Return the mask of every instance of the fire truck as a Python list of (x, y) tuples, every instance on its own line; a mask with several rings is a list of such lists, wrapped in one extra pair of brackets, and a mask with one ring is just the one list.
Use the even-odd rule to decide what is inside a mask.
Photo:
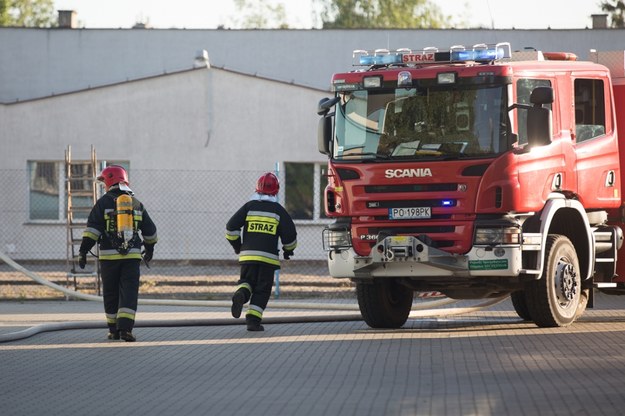
[(625, 131), (625, 53), (591, 51), (588, 61), (578, 60), (574, 54), (527, 49), (513, 51), (509, 42), (442, 48), (354, 51), (355, 69), (332, 76), (331, 86), (335, 96), (319, 101), (318, 151), (328, 156), (327, 183), (324, 193), (325, 214), (334, 221), (323, 230), (323, 242), (331, 276), (355, 281), (358, 303), (364, 321), (372, 328), (398, 328), (405, 324), (411, 310), (415, 292), (438, 291), (453, 299), (482, 299), (510, 296), (517, 315), (542, 327), (570, 326), (593, 303), (595, 291), (618, 295), (625, 294), (625, 262), (616, 262), (623, 242), (625, 211), (621, 191), (625, 153), (619, 154), (617, 127)]

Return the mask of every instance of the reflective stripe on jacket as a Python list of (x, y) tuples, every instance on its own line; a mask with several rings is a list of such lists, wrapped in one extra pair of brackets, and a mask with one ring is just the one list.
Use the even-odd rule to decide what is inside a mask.
[(245, 204), (231, 217), (226, 226), (226, 238), (235, 249), (240, 248), (239, 263), (258, 263), (271, 265), (276, 268), (280, 268), (279, 251), (279, 242), (282, 242), (283, 249), (293, 251), (297, 245), (297, 236), (295, 224), (286, 210), (277, 202), (262, 200), (251, 200)]

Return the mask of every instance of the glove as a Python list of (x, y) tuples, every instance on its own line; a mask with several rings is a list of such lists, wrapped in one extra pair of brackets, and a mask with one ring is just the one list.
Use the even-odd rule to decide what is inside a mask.
[(78, 263), (80, 268), (83, 269), (85, 268), (86, 262), (86, 252), (79, 252), (79, 256)]
[(294, 255), (294, 252), (291, 250), (285, 250), (284, 249), (283, 256), (285, 260), (289, 260), (292, 255)]
[(153, 244), (144, 244), (143, 258), (146, 263), (149, 263), (152, 259), (153, 258), (154, 246)]
[(233, 247), (235, 254), (239, 254), (240, 253), (242, 244), (240, 239), (238, 239), (234, 241), (231, 241), (231, 244)]

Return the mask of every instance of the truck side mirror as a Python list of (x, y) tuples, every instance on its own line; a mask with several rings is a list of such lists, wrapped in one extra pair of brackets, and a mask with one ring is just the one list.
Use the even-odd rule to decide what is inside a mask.
[(324, 98), (319, 101), (317, 112), (322, 117), (319, 123), (318, 132), (318, 148), (320, 153), (330, 155), (330, 147), (332, 131), (332, 115), (335, 113), (328, 114), (331, 108), (335, 106), (340, 101), (340, 97), (334, 97), (332, 98)]
[(335, 97), (331, 99), (326, 97), (326, 98), (321, 99), (318, 104), (317, 114), (321, 116), (328, 114), (329, 110), (341, 99), (339, 97)]
[(324, 116), (319, 120), (318, 131), (318, 146), (319, 152), (323, 154), (330, 155), (330, 145), (332, 130), (332, 118), (329, 116)]
[(554, 99), (553, 89), (550, 87), (537, 87), (532, 92), (530, 96), (530, 102), (534, 105), (528, 109), (527, 122), (527, 130), (528, 144), (531, 146), (541, 146), (551, 143), (552, 137), (552, 119), (551, 110), (543, 105), (553, 103)]

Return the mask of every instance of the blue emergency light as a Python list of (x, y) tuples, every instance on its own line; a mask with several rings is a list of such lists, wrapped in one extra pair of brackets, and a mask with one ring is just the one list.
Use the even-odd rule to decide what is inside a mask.
[(359, 55), (358, 64), (368, 66), (403, 64), (421, 64), (444, 63), (471, 62), (490, 62), (496, 60), (511, 58), (511, 45), (507, 42), (492, 45), (482, 44), (475, 45), (469, 48), (462, 46), (453, 46), (447, 51), (440, 51), (439, 49), (430, 47), (422, 50), (413, 50), (404, 48), (394, 51), (380, 49), (373, 51), (358, 50), (354, 51), (354, 56)]
[(376, 65), (385, 65), (398, 64), (402, 63), (402, 55), (397, 53), (389, 54), (360, 55), (360, 65), (365, 65), (369, 66)]

